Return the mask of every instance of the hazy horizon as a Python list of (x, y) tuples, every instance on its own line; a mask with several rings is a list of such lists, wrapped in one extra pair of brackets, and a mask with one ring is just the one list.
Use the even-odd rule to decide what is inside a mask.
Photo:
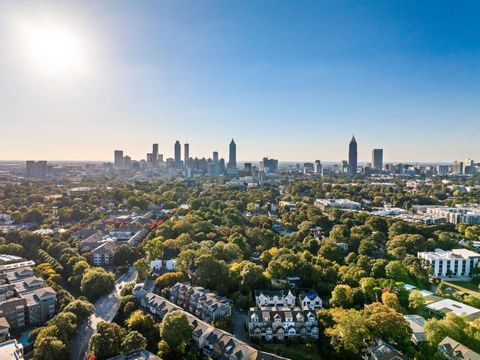
[(358, 142), (358, 158), (368, 163), (373, 148), (384, 148), (384, 162), (450, 162), (470, 158), (480, 160), (479, 132), (480, 128), (480, 26), (478, 20), (480, 3), (393, 1), (381, 2), (327, 1), (277, 2), (253, 1), (139, 1), (134, 3), (113, 1), (7, 1), (0, 2), (0, 116), (3, 136), (0, 145), (0, 160), (28, 159), (112, 161), (114, 150), (120, 149), (135, 159), (143, 159), (153, 143), (158, 143), (165, 158), (172, 157), (174, 141), (189, 142), (191, 157), (210, 157), (214, 150), (227, 159), (230, 138), (236, 139), (238, 159), (260, 159), (265, 156), (295, 163), (299, 159), (339, 161), (347, 158), (349, 140), (353, 132)]

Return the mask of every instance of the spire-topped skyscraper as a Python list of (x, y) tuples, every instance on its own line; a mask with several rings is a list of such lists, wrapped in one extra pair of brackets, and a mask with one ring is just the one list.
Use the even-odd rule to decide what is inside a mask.
[(237, 168), (236, 155), (236, 145), (233, 139), (232, 139), (230, 144), (229, 147), (229, 158), (228, 167), (231, 168)]
[(357, 151), (357, 143), (355, 138), (354, 135), (353, 135), (349, 145), (349, 156), (348, 156), (351, 174), (356, 174), (357, 172), (357, 167), (358, 163), (357, 162), (358, 158)]

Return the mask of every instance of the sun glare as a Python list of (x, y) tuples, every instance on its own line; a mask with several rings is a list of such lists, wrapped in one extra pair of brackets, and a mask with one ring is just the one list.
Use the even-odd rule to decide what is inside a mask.
[(35, 27), (28, 27), (25, 32), (27, 45), (29, 56), (31, 61), (42, 70), (54, 73), (65, 73), (80, 70), (83, 65), (82, 53), (78, 39), (67, 31), (59, 27), (47, 26), (39, 26)]

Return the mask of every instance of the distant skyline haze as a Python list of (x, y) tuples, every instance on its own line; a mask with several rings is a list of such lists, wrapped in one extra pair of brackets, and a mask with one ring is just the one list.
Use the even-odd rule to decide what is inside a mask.
[(358, 144), (358, 162), (370, 162), (373, 149), (383, 149), (383, 162), (439, 162), (480, 158), (480, 2), (426, 1), (304, 1), (298, 2), (242, 1), (81, 1), (7, 1), (0, 2), (0, 122), (3, 136), (0, 142), (0, 160), (113, 160), (113, 151), (119, 149), (134, 159), (144, 159), (155, 143), (164, 158), (174, 157), (174, 142), (188, 143), (190, 157), (211, 157), (214, 151), (227, 160), (231, 138), (235, 140), (238, 160), (259, 160), (265, 156), (283, 161), (348, 161), (348, 146), (353, 132)]

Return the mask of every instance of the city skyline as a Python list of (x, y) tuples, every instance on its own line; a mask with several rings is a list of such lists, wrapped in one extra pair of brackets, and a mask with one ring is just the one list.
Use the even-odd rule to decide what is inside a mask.
[(0, 115), (6, 137), (0, 142), (0, 160), (42, 159), (53, 160), (108, 160), (112, 149), (122, 146), (134, 158), (144, 157), (145, 144), (159, 143), (163, 153), (172, 138), (185, 139), (200, 156), (207, 156), (213, 150), (226, 152), (224, 139), (234, 137), (241, 145), (237, 159), (256, 159), (265, 155), (288, 161), (317, 158), (338, 161), (346, 158), (344, 145), (346, 134), (354, 132), (363, 145), (358, 148), (358, 161), (368, 161), (373, 148), (383, 147), (387, 161), (448, 162), (469, 157), (480, 159), (480, 149), (478, 145), (480, 105), (478, 100), (480, 33), (476, 17), (480, 3), (452, 7), (446, 1), (434, 2), (393, 1), (360, 5), (349, 1), (340, 3), (306, 2), (302, 4), (247, 1), (233, 4), (223, 1), (200, 4), (183, 2), (140, 2), (135, 5), (112, 2), (26, 2), (5, 1), (0, 4)]

